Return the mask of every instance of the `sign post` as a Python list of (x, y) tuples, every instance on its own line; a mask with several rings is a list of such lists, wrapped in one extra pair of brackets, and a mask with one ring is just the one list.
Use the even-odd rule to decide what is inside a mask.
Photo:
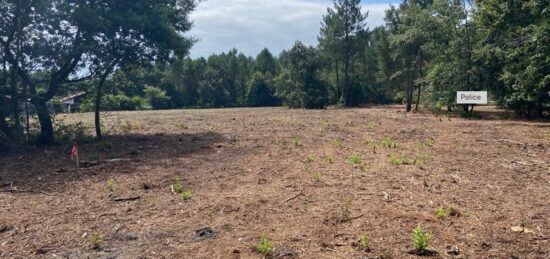
[(472, 104), (470, 105), (477, 104), (488, 104), (487, 91), (457, 91), (457, 104), (466, 104), (464, 105)]

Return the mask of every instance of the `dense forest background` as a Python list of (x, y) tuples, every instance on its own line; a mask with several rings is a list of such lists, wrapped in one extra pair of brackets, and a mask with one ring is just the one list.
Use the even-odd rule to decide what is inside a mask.
[(48, 102), (58, 106), (60, 97), (83, 91), (88, 93), (81, 107), (81, 111), (94, 111), (96, 115), (96, 134), (101, 137), (100, 111), (125, 110), (263, 106), (284, 106), (294, 108), (324, 108), (331, 105), (356, 106), (371, 104), (404, 103), (408, 112), (423, 107), (435, 111), (443, 110), (471, 112), (473, 107), (457, 106), (455, 102), (456, 91), (487, 90), (494, 104), (528, 118), (548, 116), (550, 108), (550, 2), (544, 0), (406, 0), (386, 11), (385, 25), (372, 28), (366, 23), (368, 10), (361, 10), (360, 0), (335, 0), (322, 19), (317, 46), (306, 46), (298, 41), (289, 49), (277, 55), (264, 48), (256, 57), (245, 56), (236, 49), (206, 58), (190, 59), (187, 54), (194, 42), (194, 38), (182, 36), (193, 26), (189, 16), (198, 3), (192, 0), (98, 1), (1, 1), (0, 6), (0, 61), (2, 65), (0, 76), (0, 133), (9, 140), (22, 139), (24, 134), (24, 103), (34, 107), (41, 129), (37, 141), (41, 143), (54, 143), (54, 134)]

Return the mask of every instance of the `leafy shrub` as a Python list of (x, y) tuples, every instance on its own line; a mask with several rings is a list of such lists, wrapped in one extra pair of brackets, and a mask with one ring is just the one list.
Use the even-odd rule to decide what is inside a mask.
[(261, 235), (260, 240), (256, 247), (256, 251), (261, 254), (265, 256), (266, 256), (272, 253), (273, 251), (273, 245), (271, 241), (265, 236), (267, 235)]
[(412, 240), (414, 249), (419, 251), (424, 250), (429, 246), (430, 238), (431, 240), (431, 235), (425, 231), (420, 228), (420, 226), (417, 226), (413, 231), (413, 238)]
[(91, 235), (90, 240), (92, 244), (92, 248), (96, 250), (97, 250), (101, 249), (102, 243), (103, 245), (103, 240), (101, 235), (97, 232), (95, 232)]
[(112, 192), (114, 191), (115, 182), (114, 179), (111, 178), (107, 180), (107, 185), (109, 190)]
[(355, 164), (360, 164), (362, 161), (361, 157), (357, 154), (353, 154), (350, 158), (350, 163)]
[(390, 155), (388, 159), (388, 162), (393, 165), (411, 165), (415, 163), (416, 162), (412, 159), (406, 157), (408, 156), (402, 155)]
[(91, 140), (91, 136), (87, 134), (89, 128), (85, 126), (83, 122), (79, 122), (74, 124), (65, 124), (63, 120), (55, 121), (54, 128), (55, 126), (55, 134), (56, 140), (62, 143), (70, 143), (75, 141), (79, 143), (83, 142), (87, 142)]
[(149, 103), (152, 107), (154, 109), (166, 109), (170, 107), (170, 105), (171, 97), (167, 96), (165, 91), (159, 88), (151, 86), (145, 86), (144, 91), (146, 97)]
[(192, 192), (190, 191), (185, 191), (180, 194), (181, 196), (184, 200), (188, 200), (192, 198)]
[(369, 251), (370, 249), (370, 240), (368, 235), (367, 234), (363, 234), (360, 238), (359, 243), (359, 245), (362, 250)]
[(449, 216), (452, 210), (452, 209), (448, 208), (450, 209), (445, 209), (442, 207), (438, 207), (436, 211), (436, 214), (439, 219), (442, 219)]
[(172, 186), (172, 189), (175, 193), (180, 194), (184, 192), (183, 188), (180, 182), (179, 177), (176, 177), (174, 182)]
[(384, 138), (382, 141), (382, 145), (387, 148), (396, 148), (397, 146), (395, 140), (394, 140), (390, 138)]

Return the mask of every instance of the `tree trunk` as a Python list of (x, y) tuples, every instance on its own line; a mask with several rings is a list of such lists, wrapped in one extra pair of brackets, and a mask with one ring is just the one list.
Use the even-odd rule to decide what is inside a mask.
[(338, 62), (336, 59), (335, 63), (336, 79), (337, 96), (337, 102), (339, 102), (341, 97), (342, 97), (342, 90), (340, 86), (339, 69)]
[(10, 127), (7, 124), (3, 118), (1, 119), (0, 120), (0, 132), (1, 132), (5, 135), (11, 140), (14, 136), (14, 134)]
[(100, 81), (97, 87), (96, 97), (95, 102), (94, 116), (95, 124), (96, 138), (101, 139), (102, 137), (100, 118), (101, 99), (103, 86), (107, 78), (112, 72), (115, 67), (122, 58), (123, 57), (116, 57), (112, 63), (107, 67), (105, 71), (102, 75), (100, 79)]
[(412, 109), (413, 89), (413, 83), (411, 82), (410, 81), (408, 87), (407, 91), (406, 106), (406, 111), (411, 113)]
[(39, 100), (41, 101), (34, 101), (33, 104), (35, 107), (41, 128), (41, 132), (38, 138), (38, 144), (47, 145), (52, 145), (55, 141), (53, 126), (49, 111), (45, 101)]
[[(418, 86), (417, 98), (415, 107), (415, 111), (418, 111), (419, 103), (420, 103), (421, 93), (422, 84), (421, 82)], [(421, 50), (420, 52), (420, 56), (419, 71), (421, 80), (422, 80), (423, 76), (422, 68), (423, 58)]]
[(96, 138), (101, 139), (102, 137), (101, 127), (100, 118), (100, 109), (102, 93), (102, 88), (104, 80), (103, 76), (97, 87), (95, 102), (94, 115), (95, 128), (96, 134)]
[(349, 83), (349, 70), (350, 56), (349, 58), (350, 52), (349, 40), (347, 36), (346, 39), (346, 51), (344, 59), (344, 86), (344, 95), (343, 93), (344, 101), (344, 106), (348, 106), (349, 104), (349, 92), (350, 88)]
[(19, 142), (22, 138), (23, 134), (23, 130), (20, 119), (19, 106), (19, 99), (20, 99), (17, 87), (17, 75), (15, 70), (11, 68), (10, 77), (10, 89), (11, 97), (10, 102), (11, 116), (13, 120), (13, 131), (14, 135), (11, 137), (15, 138), (15, 142)]

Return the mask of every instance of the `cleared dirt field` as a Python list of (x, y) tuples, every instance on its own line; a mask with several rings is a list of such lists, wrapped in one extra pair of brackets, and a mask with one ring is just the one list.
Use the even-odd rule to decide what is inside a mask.
[[(425, 114), (405, 114), (400, 107), (376, 107), (367, 109), (352, 109), (313, 111), (272, 108), (250, 109), (183, 110), (107, 113), (105, 129), (111, 134), (103, 140), (80, 144), (81, 160), (124, 158), (131, 160), (83, 164), (81, 172), (77, 173), (69, 156), (70, 145), (34, 150), (24, 154), (11, 154), (0, 158), (0, 258), (263, 258), (253, 250), (263, 233), (274, 242), (275, 256), (282, 254), (303, 258), (400, 258), (418, 257), (407, 252), (412, 249), (412, 231), (417, 225), (432, 234), (430, 249), (436, 252), (435, 258), (550, 258), (550, 123), (506, 120), (470, 120)], [(192, 199), (185, 200), (170, 189), (177, 176), (185, 190), (192, 190)], [(82, 120), (92, 126), (93, 114), (72, 114), (63, 119), (67, 123)], [(216, 238), (196, 239), (194, 231), (208, 226), (217, 233)], [(370, 237), (371, 251), (367, 253), (357, 247), (358, 238), (365, 233)], [(453, 208), (453, 213), (441, 219), (436, 216), (437, 207)], [(93, 249), (91, 238), (95, 234), (102, 237), (101, 250)], [(511, 227), (523, 225), (527, 231), (513, 232)], [(107, 181), (114, 178), (114, 192), (109, 191)], [(116, 199), (135, 198), (126, 202)]]

